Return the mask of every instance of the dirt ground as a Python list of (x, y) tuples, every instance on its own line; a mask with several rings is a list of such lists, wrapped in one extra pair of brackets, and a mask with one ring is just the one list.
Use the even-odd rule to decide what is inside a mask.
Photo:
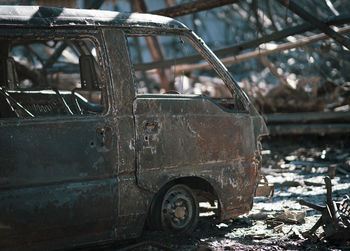
[[(268, 138), (263, 141), (263, 171), (270, 183), (275, 184), (275, 193), (273, 199), (263, 198), (256, 198), (251, 212), (247, 215), (243, 215), (235, 219), (219, 223), (215, 221), (215, 216), (201, 216), (198, 227), (191, 235), (184, 237), (157, 232), (145, 232), (141, 238), (130, 244), (136, 245), (133, 250), (255, 250), (350, 250), (350, 242), (330, 244), (315, 237), (311, 238), (305, 238), (300, 234), (311, 228), (320, 217), (321, 213), (299, 204), (296, 200), (303, 199), (323, 206), (326, 199), (326, 191), (323, 179), (329, 174), (329, 170), (336, 170), (335, 176), (332, 180), (333, 190), (333, 200), (338, 201), (346, 194), (350, 195), (350, 140), (343, 136), (318, 137), (304, 136), (284, 138)], [(286, 214), (293, 217), (291, 221), (282, 217)], [(319, 235), (324, 231), (320, 227), (315, 234)], [(137, 246), (137, 243), (148, 243), (152, 241), (153, 245), (149, 244)], [(116, 243), (114, 250), (118, 250), (122, 247)], [(122, 249), (127, 247), (123, 245)]]

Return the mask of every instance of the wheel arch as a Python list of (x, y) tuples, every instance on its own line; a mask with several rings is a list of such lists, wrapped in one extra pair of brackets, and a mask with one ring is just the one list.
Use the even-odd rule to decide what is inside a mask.
[(148, 215), (149, 215), (153, 205), (154, 205), (156, 200), (160, 197), (171, 187), (178, 184), (182, 184), (188, 186), (194, 192), (197, 197), (198, 202), (207, 201), (211, 201), (218, 200), (218, 216), (220, 217), (221, 200), (214, 186), (206, 179), (202, 177), (196, 176), (185, 176), (183, 177), (179, 177), (169, 180), (161, 185), (157, 192), (154, 194), (148, 209)]

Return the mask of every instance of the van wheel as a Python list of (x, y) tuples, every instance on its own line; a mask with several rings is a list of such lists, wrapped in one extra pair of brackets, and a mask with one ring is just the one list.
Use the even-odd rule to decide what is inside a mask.
[(162, 229), (165, 230), (181, 234), (187, 234), (192, 232), (195, 228), (197, 224), (199, 216), (199, 208), (197, 200), (191, 189), (185, 185), (179, 184), (171, 187), (167, 190), (161, 200), (157, 204), (157, 213), (160, 224)]

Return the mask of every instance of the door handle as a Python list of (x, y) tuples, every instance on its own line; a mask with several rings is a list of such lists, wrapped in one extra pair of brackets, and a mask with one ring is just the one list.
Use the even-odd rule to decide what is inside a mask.
[(145, 132), (148, 133), (153, 134), (151, 133), (156, 133), (158, 132), (159, 126), (157, 122), (155, 121), (151, 122), (146, 122), (144, 125)]
[(107, 126), (108, 127), (105, 127), (97, 128), (96, 132), (97, 136), (97, 146), (106, 150), (108, 150), (112, 148), (113, 146), (113, 132), (112, 128)]

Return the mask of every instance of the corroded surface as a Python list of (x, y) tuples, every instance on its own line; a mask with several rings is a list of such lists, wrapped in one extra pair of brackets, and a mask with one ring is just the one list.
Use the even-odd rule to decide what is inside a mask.
[[(103, 70), (102, 91), (105, 95), (105, 113), (91, 116), (61, 116), (0, 118), (0, 249), (7, 247), (26, 248), (69, 247), (97, 242), (105, 242), (139, 236), (143, 229), (152, 202), (161, 189), (172, 184), (185, 184), (209, 201), (218, 200), (220, 219), (229, 219), (251, 210), (260, 165), (259, 136), (266, 134), (266, 126), (248, 99), (223, 66), (205, 44), (182, 24), (172, 19), (149, 15), (37, 7), (0, 7), (0, 36), (6, 40), (71, 38), (92, 37), (101, 53), (99, 64)], [(135, 95), (132, 71), (125, 34), (142, 33), (140, 27), (147, 27), (150, 34), (165, 33), (188, 36), (193, 44), (209, 62), (242, 105), (228, 110), (218, 101), (202, 96), (160, 95)], [(52, 29), (53, 25), (61, 28)]]
[(227, 218), (247, 212), (251, 207), (256, 183), (251, 181), (256, 180), (257, 168), (255, 161), (255, 142), (250, 113), (240, 112), (227, 112), (205, 97), (197, 96), (180, 96), (174, 95), (168, 96), (164, 95), (158, 96), (138, 96), (135, 102), (135, 113), (137, 140), (139, 144), (137, 172), (139, 184), (145, 188), (157, 192), (162, 185), (174, 179), (182, 177), (201, 177), (212, 185), (220, 198), (222, 218)]

